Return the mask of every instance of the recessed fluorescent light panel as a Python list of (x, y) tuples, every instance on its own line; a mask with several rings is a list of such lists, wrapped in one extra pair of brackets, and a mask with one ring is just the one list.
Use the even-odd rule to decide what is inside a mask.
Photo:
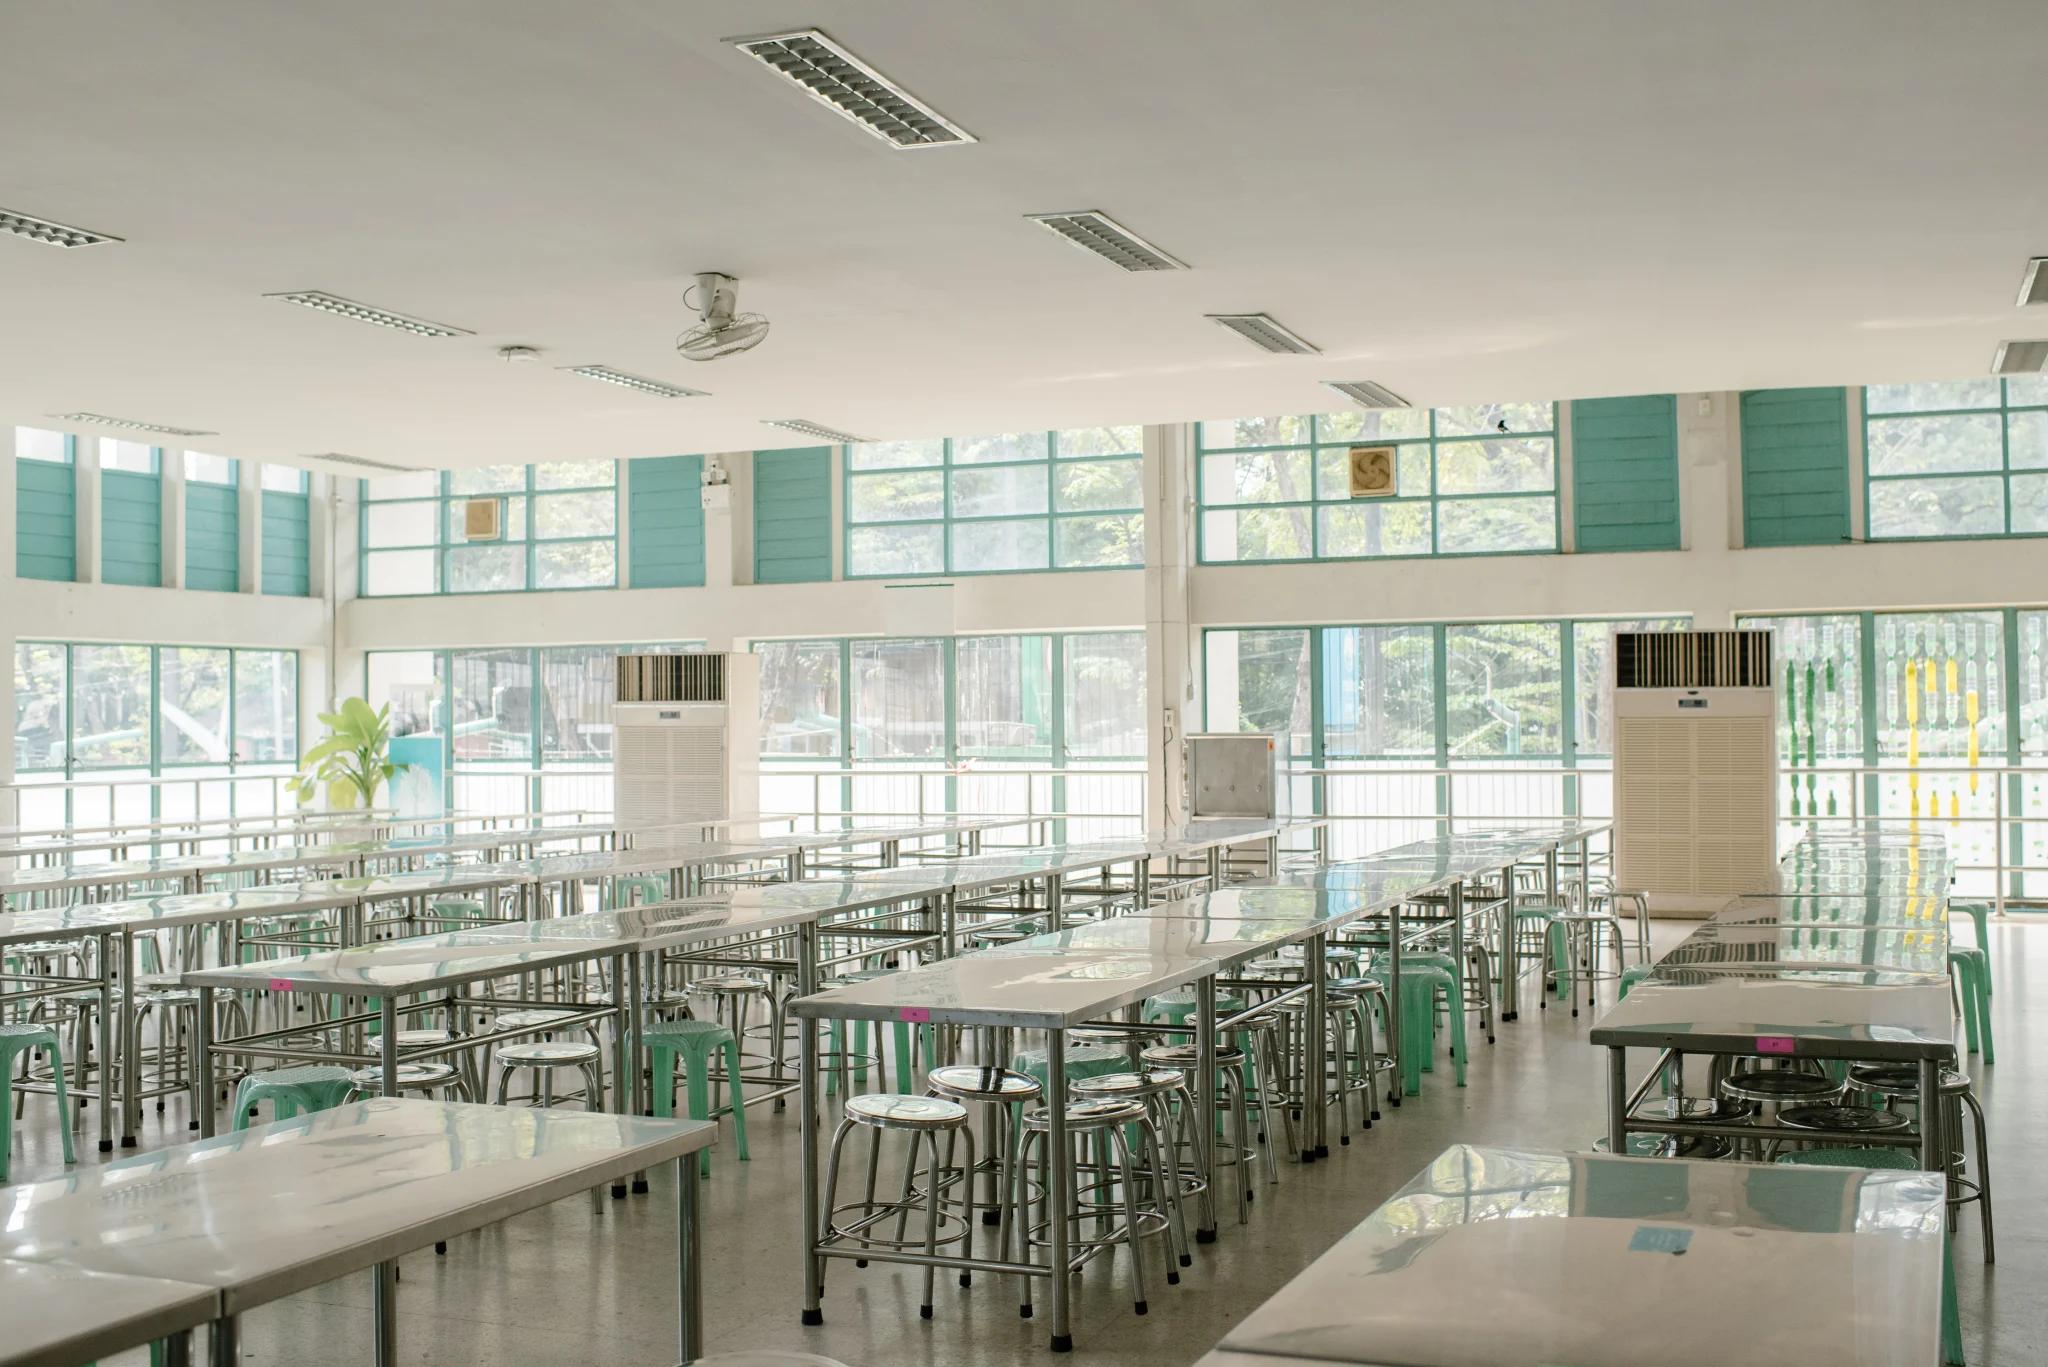
[(779, 420), (761, 420), (764, 424), (795, 432), (819, 440), (835, 444), (859, 444), (866, 438), (855, 436), (802, 419), (783, 419)]
[(1407, 400), (1383, 386), (1371, 381), (1343, 382), (1326, 382), (1325, 386), (1349, 398), (1361, 406), (1370, 409), (1406, 408), (1411, 406)]
[(1186, 265), (1135, 234), (1096, 209), (1026, 216), (1072, 244), (1129, 272), (1186, 270)]
[(822, 103), (898, 149), (915, 149), (972, 143), (977, 139), (818, 30), (805, 30), (727, 39), (729, 43), (773, 69)]
[(269, 294), (264, 297), (291, 303), (362, 322), (395, 329), (426, 337), (450, 337), (475, 335), (469, 330), (436, 323), (372, 307), (322, 291), (296, 291), (283, 293)]
[(2028, 374), (2040, 372), (2048, 367), (2048, 340), (2002, 341), (1996, 352), (1992, 369), (1997, 374)]
[(2048, 257), (2035, 257), (2028, 262), (2017, 302), (2021, 306), (2048, 304)]
[(397, 473), (418, 473), (418, 467), (407, 467), (339, 453), (318, 453), (297, 457), (301, 460), (323, 462)]
[(87, 412), (67, 412), (50, 415), (60, 420), (88, 423), (128, 430), (183, 437), (215, 436), (217, 432), (154, 423)]
[(1268, 315), (1259, 313), (1232, 315), (1204, 315), (1211, 320), (1239, 335), (1263, 351), (1279, 354), (1319, 354), (1319, 349), (1280, 325)]
[(630, 374), (599, 365), (561, 367), (570, 373), (664, 398), (703, 397), (705, 392)]
[(0, 209), (0, 231), (61, 248), (75, 248), (109, 242), (121, 242), (120, 238), (54, 222), (33, 216)]

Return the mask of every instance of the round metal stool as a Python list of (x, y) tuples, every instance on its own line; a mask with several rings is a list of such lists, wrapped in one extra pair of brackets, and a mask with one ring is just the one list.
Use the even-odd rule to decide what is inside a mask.
[(1144, 1103), (1149, 1121), (1140, 1131), (1147, 1145), (1149, 1199), (1168, 1215), (1170, 1253), (1167, 1280), (1170, 1285), (1180, 1281), (1174, 1261), (1181, 1267), (1192, 1266), (1192, 1252), (1187, 1238), (1181, 1184), (1165, 1157), (1193, 1144), (1187, 1131), (1195, 1110), (1184, 1070), (1163, 1067), (1082, 1079), (1071, 1088), (1078, 1098), (1129, 1099)]
[[(1388, 1017), (1388, 999), (1383, 979), (1367, 975), (1353, 975), (1331, 979), (1327, 989), (1356, 999), (1356, 1035), (1361, 1051), (1350, 1059), (1364, 1074), (1365, 1098), (1365, 1130), (1381, 1118), (1379, 1082), (1383, 1075), (1391, 1079), (1398, 1073), (1398, 1061), (1391, 1052), (1378, 1052), (1374, 1031), (1375, 1012), (1382, 1022)], [(1399, 1088), (1397, 1084), (1389, 1088), (1398, 1104)], [(1348, 1144), (1348, 1133), (1341, 1138)]]
[[(1984, 1113), (1968, 1075), (1956, 1069), (1943, 1069), (1940, 1084), (1942, 1123), (1947, 1156), (1948, 1206), (1952, 1220), (1961, 1206), (1974, 1201), (1979, 1207), (1981, 1236), (1985, 1247), (1985, 1263), (1996, 1262), (1987, 1130)], [(1850, 1070), (1848, 1087), (1892, 1106), (1917, 1106), (1919, 1079), (1916, 1065), (1859, 1065)], [(1970, 1178), (1962, 1123), (1965, 1110), (1969, 1115), (1976, 1154), (1976, 1178)]]
[[(686, 986), (689, 994), (711, 996), (714, 1004), (712, 1019), (728, 1027), (739, 1042), (743, 1058), (763, 1061), (779, 1072), (781, 1066), (783, 1037), (782, 1008), (767, 975), (746, 971), (733, 971), (691, 979)], [(747, 1050), (750, 1032), (759, 1032), (763, 1027), (750, 1025), (751, 1005), (757, 999), (767, 1011), (766, 1038), (768, 1053)], [(741, 1093), (741, 1079), (728, 1079), (735, 1096)]]
[[(1235, 1185), (1240, 1225), (1248, 1222), (1248, 1207), (1253, 1198), (1251, 1168), (1258, 1150), (1251, 1139), (1246, 1072), (1249, 1060), (1245, 1050), (1233, 1045), (1217, 1044), (1214, 1053), (1215, 1070), (1221, 1090), (1217, 1099), (1218, 1111), (1229, 1115), (1231, 1143), (1216, 1152), (1214, 1163), (1232, 1167), (1237, 1175)], [(1184, 1200), (1207, 1191), (1210, 1177), (1201, 1160), (1201, 1148), (1190, 1142), (1185, 1160), (1179, 1156), (1179, 1142), (1195, 1138), (1192, 1133), (1177, 1133), (1173, 1165)], [(1192, 1077), (1199, 1065), (1199, 1048), (1193, 1044), (1151, 1046), (1141, 1051), (1142, 1064), (1148, 1068), (1171, 1069)]]
[[(850, 1097), (831, 1146), (824, 1197), (826, 1228), (820, 1246), (840, 1245), (866, 1251), (918, 1251), (935, 1260), (940, 1246), (959, 1242), (965, 1255), (971, 1257), (974, 1216), (973, 1172), (977, 1163), (967, 1107), (948, 1098), (876, 1093)], [(870, 1132), (870, 1145), (863, 1199), (841, 1206), (836, 1203), (841, 1159), (846, 1140), (858, 1126)], [(882, 1140), (887, 1133), (907, 1134), (909, 1141), (901, 1189), (895, 1200), (876, 1200)], [(954, 1211), (944, 1192), (957, 1178), (949, 1175), (950, 1158), (956, 1141), (966, 1146), (966, 1164), (957, 1174), (960, 1211)], [(924, 1268), (922, 1318), (931, 1318), (936, 1265), (928, 1263)], [(922, 1200), (925, 1232), (920, 1239), (907, 1236), (908, 1220)], [(923, 1190), (917, 1185), (920, 1148), (929, 1153)], [(876, 1233), (876, 1227), (893, 1215), (896, 1221), (893, 1238)], [(946, 1158), (941, 1158), (939, 1136), (946, 1136)]]
[[(475, 1099), (457, 1068), (447, 1063), (430, 1062), (426, 1063), (400, 1063), (396, 1069), (398, 1092), (451, 1092), (464, 1102)], [(383, 1077), (381, 1067), (357, 1069), (349, 1075), (355, 1095), (370, 1097), (383, 1096)]]
[[(1156, 1150), (1157, 1138), (1145, 1103), (1128, 1098), (1096, 1098), (1068, 1102), (1064, 1114), (1067, 1136), (1074, 1149), (1067, 1153), (1052, 1153), (1050, 1140), (1051, 1112), (1043, 1109), (1025, 1114), (1025, 1135), (1019, 1158), (1019, 1173), (1028, 1171), (1034, 1153), (1038, 1156), (1044, 1199), (1037, 1204), (1043, 1218), (1034, 1220), (1026, 1208), (1021, 1221), (1025, 1252), (1050, 1246), (1052, 1221), (1063, 1220), (1069, 1229), (1069, 1255), (1123, 1244), (1130, 1255), (1135, 1314), (1148, 1314), (1142, 1239), (1167, 1234), (1170, 1222), (1162, 1209), (1140, 1207), (1138, 1197), (1139, 1166), (1126, 1135), (1126, 1126), (1151, 1132), (1149, 1147)], [(1052, 1162), (1070, 1165), (1067, 1210), (1051, 1210)], [(1148, 1169), (1156, 1192), (1169, 1185), (1163, 1175)], [(1091, 1237), (1084, 1232), (1084, 1221), (1098, 1220), (1098, 1232)], [(1098, 1175), (1084, 1186), (1081, 1175), (1091, 1168)], [(1020, 1302), (1020, 1315), (1030, 1315), (1029, 1299)], [(1093, 1165), (1086, 1160), (1090, 1145), (1096, 1150)], [(1097, 1191), (1105, 1194), (1101, 1201), (1091, 1199)]]
[[(1786, 1108), (1834, 1103), (1841, 1095), (1845, 1085), (1820, 1073), (1788, 1069), (1752, 1069), (1733, 1071), (1719, 1080), (1718, 1091), (1724, 1098), (1755, 1103), (1756, 1119), (1760, 1126), (1767, 1126)], [(1738, 1141), (1736, 1157), (1748, 1156), (1757, 1161), (1770, 1161), (1775, 1148), (1774, 1139), (1760, 1130), (1758, 1138)]]
[[(1032, 1076), (1012, 1069), (971, 1065), (952, 1065), (932, 1069), (927, 1076), (930, 1093), (956, 1102), (984, 1106), (983, 1157), (974, 1170), (985, 1179), (982, 1224), (1001, 1226), (998, 1257), (1009, 1258), (1011, 1232), (1015, 1227), (1015, 1163), (1022, 1136), (1020, 1125), (1022, 1104), (1042, 1100), (1044, 1087)], [(971, 1285), (971, 1272), (960, 1273), (960, 1285)]]
[(534, 1101), (543, 1108), (553, 1106), (556, 1101), (553, 1079), (557, 1070), (574, 1069), (580, 1073), (584, 1084), (582, 1095), (585, 1111), (603, 1110), (604, 1090), (601, 1051), (598, 1046), (584, 1042), (556, 1041), (537, 1041), (507, 1044), (497, 1049), (495, 1059), (498, 1072), (496, 1104), (506, 1105), (514, 1075), (524, 1070), (533, 1074), (536, 1091), (521, 1099)]

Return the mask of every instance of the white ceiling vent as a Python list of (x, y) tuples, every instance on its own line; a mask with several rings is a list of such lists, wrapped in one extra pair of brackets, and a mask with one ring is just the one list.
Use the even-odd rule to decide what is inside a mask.
[(561, 367), (572, 374), (598, 381), (631, 389), (661, 398), (705, 397), (705, 392), (623, 372), (601, 365)]
[(818, 30), (802, 30), (727, 39), (730, 44), (760, 61), (839, 114), (901, 150), (974, 143), (974, 137)]
[(49, 415), (60, 420), (87, 423), (129, 430), (181, 437), (218, 436), (216, 431), (195, 429), (79, 411)]
[(1368, 409), (1407, 408), (1411, 406), (1406, 399), (1383, 386), (1371, 381), (1342, 382), (1324, 381), (1324, 385)]
[(2034, 257), (2027, 263), (2017, 303), (2020, 307), (2048, 304), (2048, 257)]
[(322, 291), (311, 290), (269, 294), (264, 297), (290, 303), (366, 323), (395, 329), (426, 337), (453, 337), (474, 335), (470, 330), (444, 325), (370, 306)]
[(110, 242), (121, 242), (120, 238), (46, 220), (31, 215), (0, 209), (0, 231), (61, 248), (74, 248)]
[(1996, 352), (1992, 369), (1995, 374), (2027, 374), (2039, 372), (2048, 367), (2048, 340), (2002, 341)]
[(852, 435), (799, 418), (775, 420), (760, 420), (765, 424), (791, 431), (823, 441), (836, 444), (856, 444), (864, 442), (865, 438)]
[(1026, 215), (1029, 220), (1037, 223), (1076, 246), (1126, 271), (1136, 273), (1189, 269), (1185, 264), (1124, 227), (1099, 210), (1083, 210), (1060, 213)]
[(1319, 349), (1279, 324), (1271, 316), (1261, 313), (1243, 314), (1205, 315), (1211, 320), (1240, 336), (1263, 351), (1278, 354), (1319, 354)]
[(302, 460), (315, 461), (403, 474), (420, 473), (419, 467), (409, 467), (338, 453), (317, 453), (298, 457)]

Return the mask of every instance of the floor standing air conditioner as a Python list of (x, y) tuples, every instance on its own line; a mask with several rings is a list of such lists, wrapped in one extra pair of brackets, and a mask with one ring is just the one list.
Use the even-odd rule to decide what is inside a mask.
[(1658, 914), (1704, 916), (1725, 904), (1731, 896), (1765, 887), (1775, 858), (1778, 776), (1770, 633), (1762, 631), (1617, 632), (1613, 650), (1615, 881), (1619, 889), (1644, 893)]
[(745, 652), (619, 656), (617, 663), (614, 710), (615, 818), (623, 829), (643, 829), (700, 821), (746, 818), (757, 814), (759, 799), (759, 657)]

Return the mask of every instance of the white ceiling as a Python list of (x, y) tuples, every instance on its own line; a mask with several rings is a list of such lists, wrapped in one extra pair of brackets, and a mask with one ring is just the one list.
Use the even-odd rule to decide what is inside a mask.
[[(758, 421), (795, 415), (875, 438), (1341, 407), (1317, 380), (1372, 378), (1421, 403), (1931, 378), (1983, 373), (1999, 338), (2048, 334), (2048, 311), (2014, 308), (2024, 258), (2048, 250), (2041, 0), (1722, 0), (1700, 5), (1502, 0), (1047, 0), (999, 5), (893, 0), (440, 0), (417, 6), (85, 0), (6, 6), (0, 38), (0, 206), (114, 233), (125, 243), (64, 252), (0, 236), (0, 416), (20, 422), (75, 408), (219, 431), (191, 444), (267, 461), (332, 451), (418, 466), (804, 445)], [(871, 137), (720, 41), (733, 35), (816, 24), (979, 137), (975, 145), (904, 153)], [(753, 354), (701, 366), (673, 354), (688, 275), (716, 267), (742, 277), (742, 307), (770, 315), (774, 334)], [(1023, 214), (1099, 207), (1195, 267), (1182, 274), (1126, 275), (1052, 237)], [(422, 339), (264, 300), (264, 293), (311, 288), (475, 330), (474, 338)], [(1324, 349), (1323, 357), (1266, 357), (1201, 315), (1261, 309)], [(712, 391), (710, 398), (660, 401), (555, 371), (594, 362)], [(493, 354), (506, 343), (544, 348), (543, 367), (508, 367)]]

